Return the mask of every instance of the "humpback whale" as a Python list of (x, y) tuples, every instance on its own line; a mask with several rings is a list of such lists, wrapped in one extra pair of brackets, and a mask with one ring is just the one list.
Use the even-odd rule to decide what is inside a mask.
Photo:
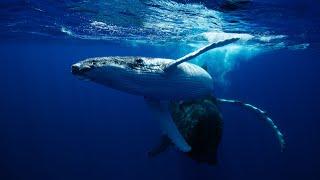
[[(233, 43), (237, 42), (240, 38), (232, 38), (221, 41), (212, 43), (180, 58), (176, 60), (171, 59), (143, 57), (121, 56), (98, 57), (86, 59), (76, 63), (71, 66), (71, 72), (82, 79), (86, 79), (106, 86), (118, 90), (144, 97), (149, 108), (154, 113), (155, 117), (160, 123), (163, 133), (167, 135), (175, 146), (183, 152), (191, 152), (191, 147), (181, 134), (173, 121), (169, 111), (169, 103), (176, 101), (197, 99), (213, 95), (213, 80), (210, 74), (200, 66), (187, 62), (192, 59), (212, 49), (221, 47)], [(235, 100), (218, 99), (218, 102), (225, 103), (230, 103), (251, 108), (255, 106), (240, 103)], [(282, 134), (276, 129), (278, 138), (281, 139), (280, 143), (284, 142)], [(269, 121), (265, 113), (256, 107), (255, 111), (266, 116), (264, 118)]]

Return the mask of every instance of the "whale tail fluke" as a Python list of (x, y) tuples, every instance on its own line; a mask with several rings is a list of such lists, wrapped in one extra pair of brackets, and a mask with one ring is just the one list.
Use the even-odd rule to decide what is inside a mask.
[(255, 112), (265, 120), (272, 128), (273, 129), (280, 144), (281, 150), (282, 153), (285, 148), (285, 142), (283, 134), (281, 133), (279, 129), (275, 124), (271, 118), (267, 115), (267, 113), (259, 108), (247, 103), (241, 102), (243, 101), (236, 100), (224, 99), (218, 98), (216, 99), (218, 103), (229, 103), (241, 106), (246, 108)]

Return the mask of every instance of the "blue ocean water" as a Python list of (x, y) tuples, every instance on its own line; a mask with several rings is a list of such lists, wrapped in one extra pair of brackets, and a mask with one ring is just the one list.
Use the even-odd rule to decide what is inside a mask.
[[(257, 0), (231, 8), (222, 1), (117, 0), (113, 1), (67, 0), (52, 1), (20, 0), (5, 0), (0, 2), (0, 146), (0, 180), (75, 179), (228, 179), (306, 179), (311, 180), (320, 178), (320, 135), (319, 131), (320, 73), (320, 37), (320, 14), (318, 1), (295, 1), (281, 0), (273, 2), (262, 0)], [(217, 97), (240, 99), (258, 106), (267, 111), (283, 133), (287, 144), (285, 151), (281, 152), (277, 141), (270, 127), (255, 115), (232, 105), (221, 105), (224, 125), (222, 141), (219, 147), (218, 164), (214, 166), (198, 163), (173, 148), (154, 158), (148, 158), (147, 153), (159, 140), (161, 132), (152, 115), (147, 108), (143, 98), (114, 90), (93, 83), (81, 81), (70, 73), (70, 67), (73, 63), (86, 58), (98, 56), (125, 55), (172, 58), (178, 58), (208, 43), (231, 37), (238, 37), (242, 39), (237, 43), (211, 51), (193, 60), (197, 64), (207, 64), (209, 73), (215, 78), (215, 93)]]

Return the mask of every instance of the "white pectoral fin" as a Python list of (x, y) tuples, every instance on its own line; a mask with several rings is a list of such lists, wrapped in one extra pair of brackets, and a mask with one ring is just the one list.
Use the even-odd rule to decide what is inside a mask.
[(179, 131), (177, 127), (173, 121), (168, 107), (168, 102), (163, 102), (147, 100), (147, 103), (150, 108), (150, 109), (160, 123), (163, 133), (164, 133), (171, 139), (172, 143), (176, 145), (181, 151), (186, 152), (190, 152), (191, 148), (186, 141)]
[(212, 49), (213, 49), (217, 48), (222, 47), (235, 42), (239, 40), (239, 38), (232, 38), (221, 41), (212, 43), (195, 51), (184, 56), (168, 64), (164, 69), (165, 72), (170, 72), (170, 70), (176, 69), (177, 66), (182, 63), (190, 60)]

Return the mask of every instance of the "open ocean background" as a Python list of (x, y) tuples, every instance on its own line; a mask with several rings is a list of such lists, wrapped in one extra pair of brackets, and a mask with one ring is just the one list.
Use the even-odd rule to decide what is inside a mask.
[[(1, 0), (0, 7), (0, 180), (69, 180), (73, 179), (118, 180), (122, 179), (157, 180), (169, 179), (198, 180), (206, 179), (225, 180), (268, 180), (272, 179), (297, 180), (320, 180), (320, 35), (320, 0), (280, 0), (276, 1), (254, 0), (250, 3), (235, 7), (223, 6), (223, 1), (195, 0), (191, 1), (149, 0), (42, 0)], [(280, 152), (280, 148), (271, 128), (254, 114), (232, 105), (221, 105), (224, 123), (223, 137), (219, 150), (217, 166), (210, 166), (195, 162), (173, 148), (155, 158), (149, 158), (146, 153), (158, 142), (161, 133), (157, 123), (148, 111), (143, 98), (117, 91), (92, 83), (80, 81), (70, 73), (70, 65), (85, 58), (98, 56), (125, 55), (172, 58), (178, 58), (211, 42), (233, 37), (241, 37), (241, 42), (211, 51), (191, 61), (198, 64), (208, 63), (209, 72), (215, 79), (215, 93), (217, 97), (239, 99), (258, 106), (267, 111), (283, 133), (287, 144), (284, 152)]]

